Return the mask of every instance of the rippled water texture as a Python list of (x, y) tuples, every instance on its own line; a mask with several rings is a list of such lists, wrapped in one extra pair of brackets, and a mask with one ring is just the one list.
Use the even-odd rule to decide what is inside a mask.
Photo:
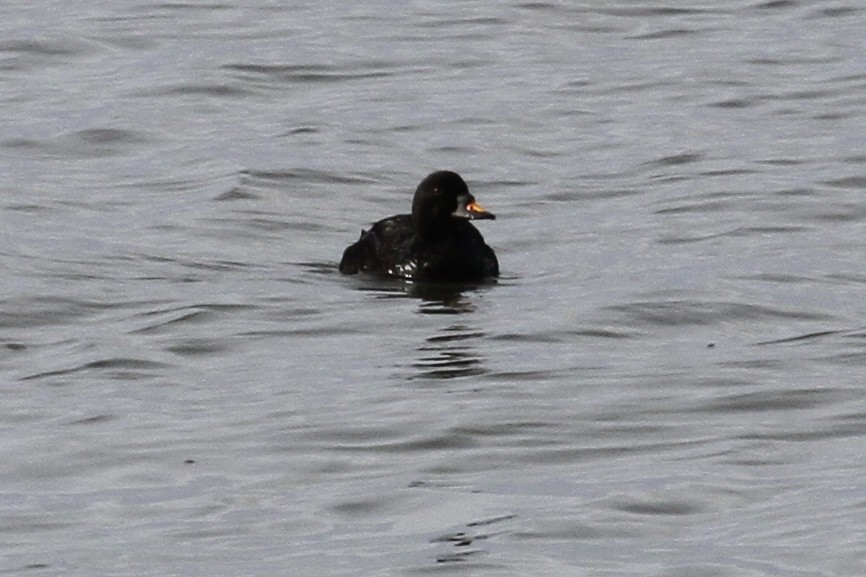
[[(5, 2), (0, 27), (0, 376), (0, 573), (14, 575), (416, 575), (853, 576), (866, 575), (866, 245), (866, 8), (854, 0), (673, 2), (557, 2), (298, 3)], [(342, 249), (375, 219), (408, 210), (414, 186), (433, 169), (456, 169), (498, 220), (477, 225), (498, 255), (503, 275), (495, 285), (439, 287), (342, 276), (335, 271)]]

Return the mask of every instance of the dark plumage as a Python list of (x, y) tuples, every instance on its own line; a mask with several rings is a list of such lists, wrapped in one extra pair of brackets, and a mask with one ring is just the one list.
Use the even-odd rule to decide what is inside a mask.
[(468, 221), (475, 219), (495, 219), (494, 215), (476, 203), (463, 179), (456, 172), (440, 171), (429, 175), (417, 187), (412, 204), (412, 214), (396, 215), (376, 222), (369, 231), (362, 231), (360, 239), (345, 250), (338, 269), (343, 273), (352, 274), (369, 271), (412, 280), (457, 282), (481, 280), (499, 276), (498, 262), (493, 250), (485, 243), (481, 233)]

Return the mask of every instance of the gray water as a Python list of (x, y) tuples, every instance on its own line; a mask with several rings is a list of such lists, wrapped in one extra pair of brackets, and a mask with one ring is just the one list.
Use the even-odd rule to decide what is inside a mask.
[[(251, 1), (242, 3), (104, 2), (5, 2), (0, 29), (0, 575), (406, 575), (863, 576), (866, 562), (866, 6), (854, 0), (799, 1), (286, 3)], [(484, 286), (438, 287), (342, 276), (335, 271), (342, 251), (372, 220), (408, 210), (415, 184), (434, 169), (456, 169), (497, 220), (477, 225), (500, 257), (502, 279)]]

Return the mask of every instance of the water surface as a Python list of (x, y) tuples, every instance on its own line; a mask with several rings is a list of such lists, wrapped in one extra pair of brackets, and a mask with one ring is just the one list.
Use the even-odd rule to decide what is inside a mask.
[[(853, 2), (612, 2), (602, 6), (544, 2), (407, 4), (401, 6), (112, 2), (73, 7), (61, 2), (8, 4), (0, 27), (0, 408), (0, 526), (5, 537), (0, 572), (33, 575), (861, 575), (866, 574), (864, 456), (866, 449), (866, 263), (865, 10)], [(416, 183), (434, 169), (456, 169), (498, 220), (477, 224), (500, 258), (502, 279), (486, 286), (438, 287), (342, 276), (335, 271), (342, 250), (373, 220), (408, 209)]]

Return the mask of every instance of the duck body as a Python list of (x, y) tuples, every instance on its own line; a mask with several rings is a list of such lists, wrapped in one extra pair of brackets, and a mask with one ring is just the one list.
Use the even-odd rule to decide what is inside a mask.
[(494, 219), (494, 215), (480, 206), (469, 192), (464, 180), (454, 172), (440, 171), (433, 173), (423, 180), (416, 190), (412, 206), (412, 214), (402, 214), (379, 220), (368, 231), (362, 231), (360, 239), (345, 250), (339, 266), (340, 273), (349, 274), (369, 272), (411, 280), (445, 282), (478, 281), (498, 277), (499, 267), (495, 253), (485, 242), (481, 234), (469, 221), (476, 219)]

